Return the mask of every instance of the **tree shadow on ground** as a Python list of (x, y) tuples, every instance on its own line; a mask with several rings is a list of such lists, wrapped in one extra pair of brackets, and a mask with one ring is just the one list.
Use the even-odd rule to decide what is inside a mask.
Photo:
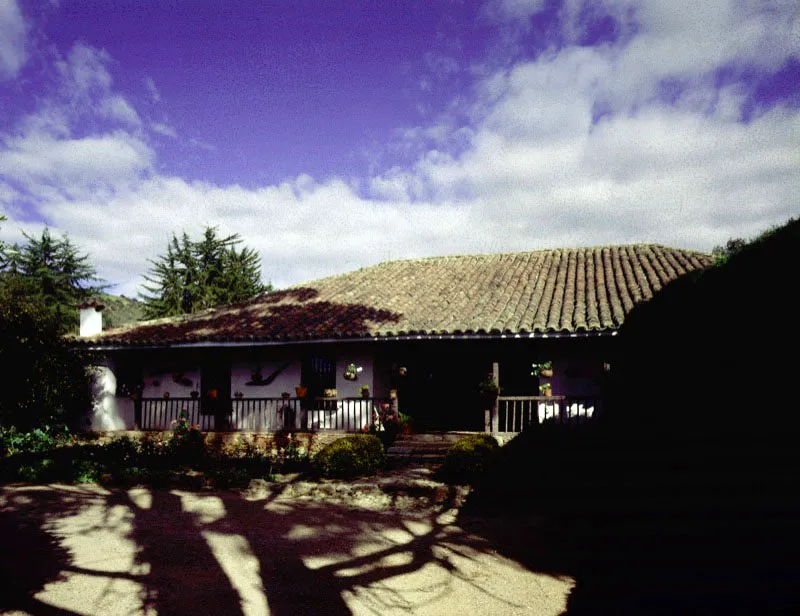
[[(429, 510), (413, 513), (356, 509), (320, 500), (281, 498), (285, 485), (276, 487), (266, 498), (249, 498), (239, 490), (212, 492), (138, 488), (70, 492), (52, 488), (18, 488), (14, 513), (6, 519), (12, 525), (25, 518), (24, 500), (34, 502), (46, 494), (48, 515), (30, 516), (31, 525), (19, 538), (18, 564), (31, 572), (5, 600), (8, 607), (36, 613), (67, 614), (71, 612), (50, 607), (34, 598), (48, 583), (62, 580), (65, 573), (81, 574), (90, 581), (87, 596), (78, 598), (82, 613), (111, 603), (115, 582), (138, 584), (138, 611), (154, 611), (160, 614), (211, 613), (227, 614), (268, 613), (279, 616), (290, 614), (350, 614), (352, 599), (376, 612), (411, 611), (467, 594), (495, 604), (495, 613), (526, 608), (501, 588), (484, 585), (478, 560), (493, 553), (483, 538), (470, 536), (452, 525), (452, 513)], [(109, 561), (95, 569), (91, 560), (76, 552), (72, 539), (65, 548), (63, 529), (55, 534), (47, 523), (74, 515), (71, 534), (82, 536), (84, 541), (114, 537), (108, 545)], [(64, 498), (64, 511), (58, 511)]]
[(5, 490), (0, 511), (0, 603), (0, 610), (15, 610), (48, 616), (67, 615), (75, 612), (48, 605), (35, 597), (49, 584), (64, 579), (64, 575), (71, 570), (71, 555), (58, 538), (47, 529), (49, 522), (56, 517), (72, 515), (84, 508), (92, 496), (79, 489), (57, 490), (41, 487), (35, 487), (22, 490)]

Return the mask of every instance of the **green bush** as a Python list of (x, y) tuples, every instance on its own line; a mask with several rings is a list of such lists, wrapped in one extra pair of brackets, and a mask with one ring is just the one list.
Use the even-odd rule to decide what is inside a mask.
[(6, 428), (0, 428), (0, 456), (9, 456), (21, 453), (46, 452), (71, 442), (72, 438), (66, 426), (52, 426), (46, 425), (41, 428), (37, 428), (27, 432), (19, 431), (14, 427)]
[(317, 476), (328, 478), (350, 478), (374, 474), (385, 464), (385, 456), (383, 446), (380, 440), (373, 435), (363, 434), (344, 437), (324, 447), (312, 460), (312, 469)]
[(441, 476), (446, 480), (452, 482), (470, 483), (476, 480), (488, 470), (496, 458), (499, 446), (495, 438), (487, 434), (474, 434), (459, 439), (450, 449), (440, 472)]

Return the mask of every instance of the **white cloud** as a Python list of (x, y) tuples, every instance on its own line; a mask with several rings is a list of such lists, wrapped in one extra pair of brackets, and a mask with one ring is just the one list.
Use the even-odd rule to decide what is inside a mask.
[(157, 103), (161, 101), (161, 95), (152, 77), (146, 77), (143, 81), (146, 88), (153, 102)]
[(15, 78), (27, 59), (26, 44), (26, 29), (23, 17), (16, 0), (0, 0), (0, 81)]
[(125, 98), (120, 95), (116, 94), (103, 99), (100, 103), (100, 109), (102, 114), (109, 118), (131, 126), (141, 126), (141, 121), (138, 114), (128, 102)]
[(152, 122), (150, 128), (155, 132), (164, 136), (172, 138), (177, 138), (177, 133), (173, 127), (166, 123)]
[(58, 203), (93, 194), (98, 198), (140, 179), (151, 168), (154, 158), (154, 152), (141, 140), (123, 131), (117, 131), (106, 135), (76, 139), (58, 139), (46, 133), (30, 133), (22, 137), (9, 137), (5, 139), (0, 154), (0, 166), (6, 179), (23, 187), (27, 193), (43, 199), (45, 204), (55, 199)]

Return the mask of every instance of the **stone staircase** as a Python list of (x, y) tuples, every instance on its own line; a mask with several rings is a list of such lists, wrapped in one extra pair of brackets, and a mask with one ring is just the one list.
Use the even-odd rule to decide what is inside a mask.
[(451, 446), (462, 437), (469, 434), (469, 432), (428, 432), (420, 434), (399, 435), (387, 452), (387, 457), (390, 467), (396, 467), (411, 463), (420, 464), (439, 464), (443, 462)]

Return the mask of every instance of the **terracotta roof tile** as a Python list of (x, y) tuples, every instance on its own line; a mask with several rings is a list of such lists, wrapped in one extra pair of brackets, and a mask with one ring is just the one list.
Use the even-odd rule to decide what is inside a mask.
[(394, 336), (408, 334), (500, 333), (516, 334), (613, 330), (619, 327), (635, 305), (648, 299), (665, 284), (689, 271), (710, 265), (710, 255), (652, 245), (631, 245), (596, 248), (561, 249), (509, 254), (442, 257), (389, 262), (260, 296), (250, 301), (184, 317), (151, 321), (105, 332), (93, 337), (76, 339), (78, 343), (94, 345), (152, 345), (220, 341), (290, 341), (341, 338)]

